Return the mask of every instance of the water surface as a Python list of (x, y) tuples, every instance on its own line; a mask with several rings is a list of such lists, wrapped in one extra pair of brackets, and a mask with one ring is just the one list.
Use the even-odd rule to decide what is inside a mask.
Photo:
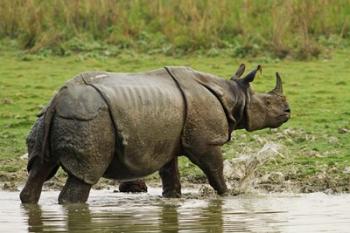
[(160, 197), (161, 189), (150, 189), (148, 194), (130, 194), (114, 193), (109, 190), (92, 191), (87, 204), (69, 205), (62, 206), (57, 204), (58, 191), (43, 192), (39, 205), (22, 205), (19, 200), (17, 192), (0, 192), (0, 232), (58, 232), (62, 231), (79, 232), (350, 232), (350, 194), (336, 195), (326, 195), (321, 193), (307, 194), (292, 194), (250, 195), (234, 196), (222, 198), (218, 197), (202, 197), (194, 190), (185, 190), (185, 198), (177, 199), (164, 199)]

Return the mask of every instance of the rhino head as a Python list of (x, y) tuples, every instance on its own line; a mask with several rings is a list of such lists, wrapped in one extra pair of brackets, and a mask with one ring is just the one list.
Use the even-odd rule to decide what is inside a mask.
[(259, 130), (265, 128), (275, 128), (280, 126), (284, 123), (289, 120), (291, 112), (288, 104), (286, 98), (283, 93), (282, 81), (279, 73), (276, 73), (276, 84), (273, 90), (266, 93), (255, 93), (252, 89), (250, 84), (254, 79), (258, 71), (262, 72), (260, 64), (256, 69), (252, 71), (243, 78), (239, 77), (244, 73), (245, 67), (242, 63), (235, 74), (231, 79), (235, 84), (240, 89), (244, 92), (245, 98), (245, 103), (244, 118), (241, 123), (241, 127), (249, 131)]

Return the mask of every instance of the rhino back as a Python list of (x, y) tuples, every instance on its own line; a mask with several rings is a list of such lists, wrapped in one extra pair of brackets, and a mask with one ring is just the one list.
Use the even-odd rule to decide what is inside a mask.
[(117, 150), (115, 158), (107, 172), (109, 177), (120, 179), (132, 178), (147, 175), (157, 170), (161, 167), (173, 157), (180, 144), (180, 139), (184, 118), (184, 101), (181, 93), (175, 83), (164, 70), (161, 70), (151, 72), (136, 74), (119, 74), (108, 73), (97, 78), (84, 78), (85, 82), (97, 89), (107, 102), (117, 131)]

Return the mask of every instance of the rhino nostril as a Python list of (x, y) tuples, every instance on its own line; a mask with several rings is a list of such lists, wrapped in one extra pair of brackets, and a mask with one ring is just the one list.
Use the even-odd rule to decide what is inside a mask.
[(290, 113), (292, 111), (288, 108), (284, 110), (286, 111), (284, 112)]

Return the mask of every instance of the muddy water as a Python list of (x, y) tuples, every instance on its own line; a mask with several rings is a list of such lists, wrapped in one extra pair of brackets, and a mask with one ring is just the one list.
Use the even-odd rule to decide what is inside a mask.
[(80, 232), (350, 232), (350, 195), (327, 195), (319, 193), (304, 195), (283, 194), (263, 195), (246, 195), (222, 198), (216, 197), (202, 197), (194, 190), (185, 190), (185, 197), (180, 199), (160, 199), (161, 189), (151, 189), (148, 194), (128, 194), (114, 193), (108, 190), (100, 191), (92, 191), (88, 204), (62, 206), (57, 204), (58, 191), (43, 192), (39, 205), (20, 205), (17, 192), (0, 192), (0, 232), (57, 232), (61, 231)]

